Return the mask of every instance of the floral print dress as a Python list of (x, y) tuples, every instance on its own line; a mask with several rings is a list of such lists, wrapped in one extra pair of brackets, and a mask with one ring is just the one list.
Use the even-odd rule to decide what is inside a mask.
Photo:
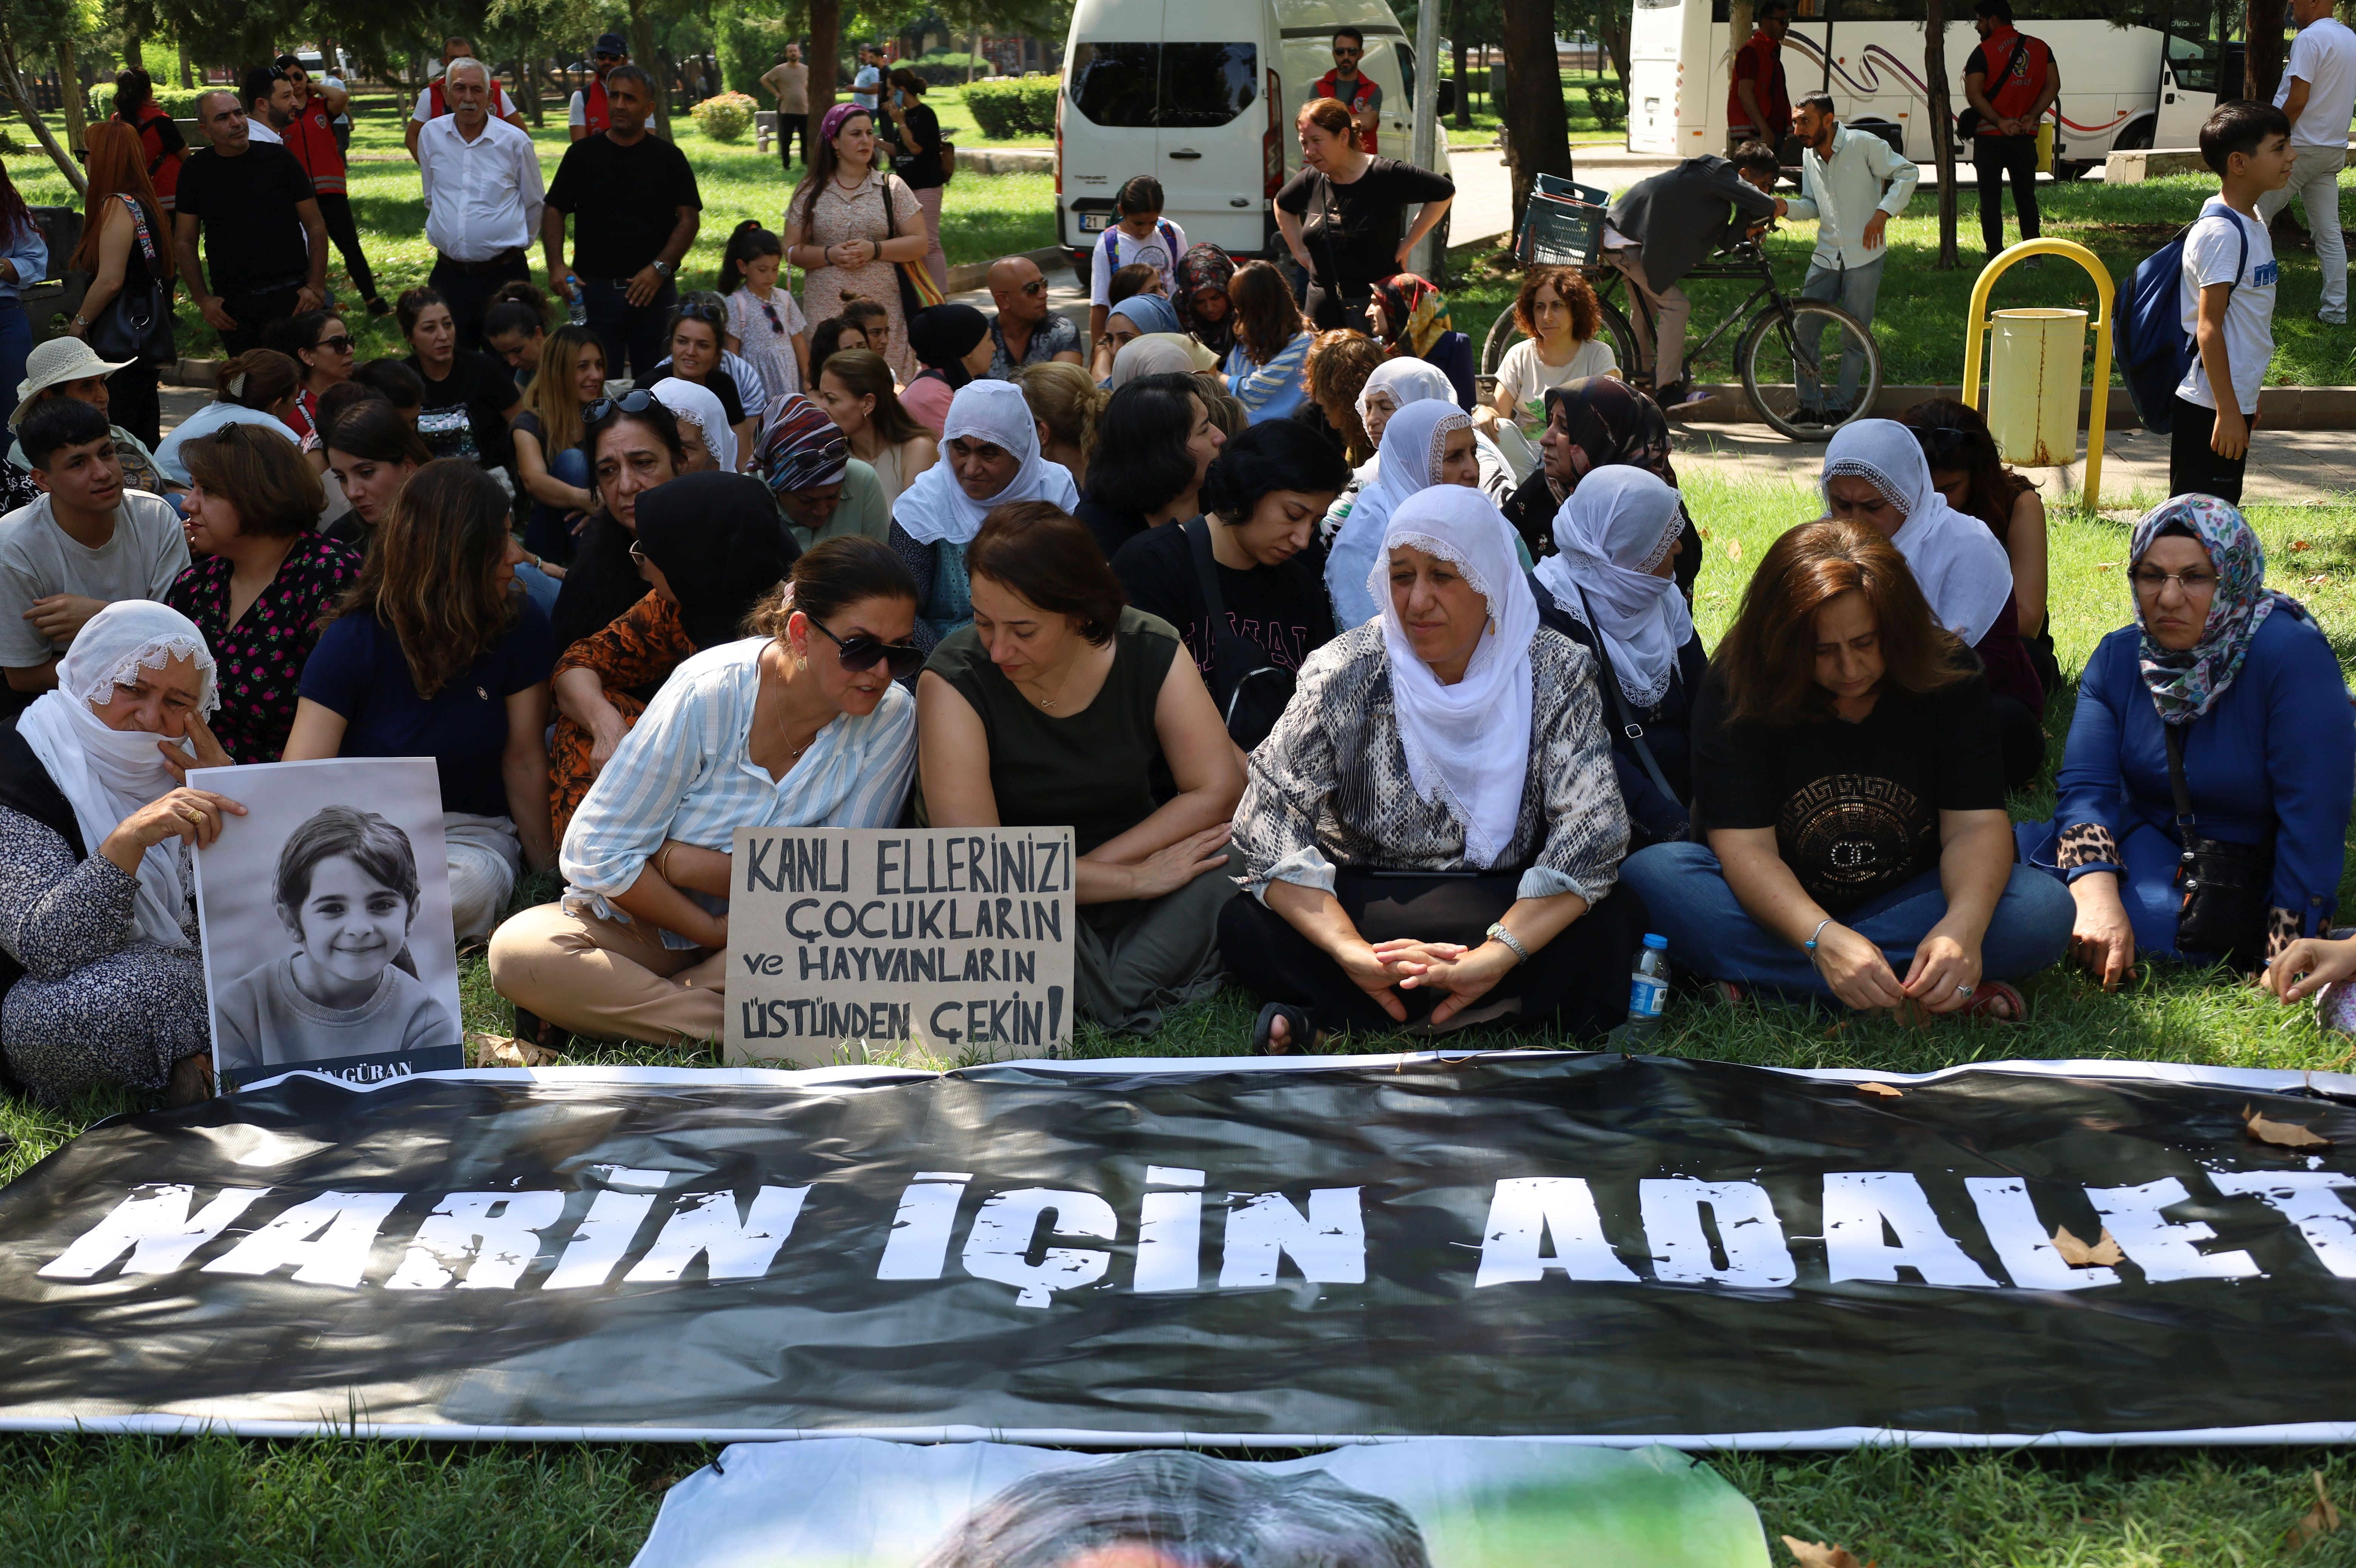
[[(893, 237), (925, 234), (923, 210), (914, 192), (895, 176), (872, 173), (866, 181), (848, 191), (832, 179), (809, 202), (807, 244), (827, 247), (857, 240), (879, 244)], [(858, 295), (883, 306), (887, 315), (887, 343), (882, 352), (898, 379), (905, 385), (921, 368), (911, 353), (900, 297), (897, 267), (877, 259), (856, 268), (824, 266), (805, 274), (804, 314), (811, 323), (821, 323), (841, 314), (843, 299)], [(800, 228), (804, 209), (789, 207), (787, 219), (788, 235)], [(888, 220), (885, 206), (887, 186), (892, 207)]]
[(284, 559), (275, 576), (233, 624), (229, 622), (232, 562), (224, 556), (205, 556), (182, 572), (166, 594), (166, 603), (198, 624), (217, 660), (220, 706), (211, 723), (216, 735), (231, 758), (240, 764), (277, 762), (291, 731), (302, 672), (324, 623), (359, 572), (361, 556), (348, 546), (305, 532)]

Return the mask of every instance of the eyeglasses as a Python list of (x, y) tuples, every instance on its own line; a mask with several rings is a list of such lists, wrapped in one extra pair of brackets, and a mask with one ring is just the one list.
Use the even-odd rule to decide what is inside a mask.
[(656, 401), (651, 392), (644, 389), (634, 389), (618, 399), (605, 397), (598, 398), (583, 411), (584, 426), (596, 424), (615, 414), (637, 414), (647, 412)]
[(320, 338), (316, 345), (316, 348), (337, 353), (349, 353), (354, 350), (355, 339), (347, 334)]
[(2176, 573), (2163, 572), (2155, 568), (2144, 568), (2131, 572), (2131, 580), (2137, 592), (2156, 595), (2172, 581), (2187, 596), (2201, 596), (2213, 592), (2218, 580), (2214, 572), (2197, 570)]
[(813, 617), (806, 617), (808, 623), (827, 635), (838, 647), (840, 660), (845, 669), (855, 673), (872, 668), (880, 662), (888, 662), (893, 679), (904, 679), (924, 665), (926, 657), (924, 651), (909, 644), (889, 644), (867, 634), (857, 634), (845, 640)]

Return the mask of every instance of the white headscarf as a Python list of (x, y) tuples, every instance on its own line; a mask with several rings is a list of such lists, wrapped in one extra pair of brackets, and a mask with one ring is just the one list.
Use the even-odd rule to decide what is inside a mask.
[[(1494, 865), (1511, 848), (1526, 784), (1533, 722), (1534, 685), (1529, 648), (1540, 624), (1537, 604), (1520, 565), (1510, 524), (1485, 496), (1469, 485), (1432, 485), (1408, 498), (1388, 517), (1366, 592), (1379, 601), (1398, 731), (1413, 784), (1424, 801), (1439, 798), (1464, 829), (1467, 860), (1481, 869)], [(1459, 683), (1443, 686), (1414, 651), (1392, 600), (1388, 581), (1390, 550), (1402, 544), (1451, 560), (1487, 603), (1489, 621)]]
[(1117, 390), (1144, 375), (1197, 372), (1212, 368), (1219, 363), (1215, 356), (1187, 335), (1162, 333), (1142, 336), (1124, 344), (1117, 355), (1108, 383), (1108, 389)]
[(1400, 409), (1417, 401), (1436, 400), (1453, 404), (1456, 400), (1455, 388), (1442, 370), (1423, 359), (1404, 356), (1384, 361), (1369, 377), (1355, 402), (1362, 423), (1366, 422), (1369, 397), (1377, 392), (1386, 394)]
[(1684, 514), (1678, 492), (1649, 471), (1617, 464), (1591, 471), (1558, 511), (1553, 528), (1558, 552), (1537, 566), (1536, 575), (1568, 615), (1596, 631), (1625, 698), (1639, 709), (1659, 703), (1676, 670), (1678, 654), (1694, 635), (1689, 609), (1674, 579), (1651, 575), (1683, 532)]
[(1392, 513), (1407, 499), (1436, 484), (1440, 457), (1451, 432), (1470, 426), (1469, 417), (1451, 400), (1421, 400), (1400, 408), (1387, 423), (1378, 452), (1380, 464), (1376, 479), (1358, 493), (1330, 548), (1325, 576), (1341, 630), (1352, 629), (1375, 617), (1387, 592), (1368, 593), (1369, 571), (1381, 564), (1383, 530)]
[(2014, 590), (2011, 571), (2004, 547), (1982, 521), (1953, 508), (1933, 484), (1930, 467), (1912, 432), (1893, 420), (1858, 419), (1838, 431), (1827, 447), (1821, 480), (1829, 507), (1829, 479), (1843, 475), (1865, 478), (1896, 507), (1906, 520), (1890, 539), (1906, 561), (1939, 624), (1973, 646), (1993, 628)]
[[(121, 601), (111, 604), (85, 624), (58, 665), (59, 686), (32, 703), (17, 720), (17, 730), (71, 805), (86, 848), (94, 855), (108, 834), (133, 813), (179, 786), (158, 751), (159, 734), (111, 729), (91, 709), (112, 697), (116, 687), (136, 683), (141, 669), (159, 668), (176, 657), (192, 656), (201, 677), (198, 712), (208, 718), (219, 704), (215, 661), (198, 626), (177, 612), (150, 601)], [(133, 920), (139, 935), (165, 945), (189, 946), (180, 923), (187, 889), (186, 841), (173, 837), (145, 849), (139, 874)]]
[[(1042, 457), (1034, 417), (1021, 388), (1008, 381), (981, 379), (957, 389), (943, 422), (940, 460), (912, 482), (894, 504), (893, 520), (917, 543), (948, 542), (963, 546), (973, 539), (988, 514), (998, 506), (1043, 499), (1071, 512), (1078, 504), (1078, 493), (1066, 467)], [(1001, 492), (983, 500), (969, 496), (955, 476), (948, 446), (960, 436), (980, 439), (1015, 454), (1020, 460), (1016, 474)]]
[(673, 376), (655, 382), (649, 389), (652, 396), (676, 417), (697, 425), (721, 472), (738, 473), (738, 442), (725, 417), (724, 408), (715, 393), (706, 387)]

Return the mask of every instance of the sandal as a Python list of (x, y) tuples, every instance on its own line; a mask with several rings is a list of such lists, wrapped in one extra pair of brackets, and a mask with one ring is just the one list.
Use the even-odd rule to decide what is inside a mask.
[(2026, 1024), (2026, 999), (2016, 988), (2005, 982), (1983, 981), (1974, 991), (1957, 1016), (2010, 1024)]
[(1705, 981), (1702, 991), (1703, 999), (1712, 1004), (1730, 1007), (1740, 1006), (1750, 999), (1748, 990), (1739, 983), (1723, 980)]
[[(1285, 1055), (1306, 1054), (1314, 1043), (1314, 1029), (1306, 1009), (1292, 1004), (1271, 1002), (1262, 1008), (1256, 1019), (1252, 1041), (1253, 1053), (1258, 1055)], [(1280, 1044), (1271, 1040), (1273, 1025), (1280, 1018), (1287, 1024), (1288, 1039)]]

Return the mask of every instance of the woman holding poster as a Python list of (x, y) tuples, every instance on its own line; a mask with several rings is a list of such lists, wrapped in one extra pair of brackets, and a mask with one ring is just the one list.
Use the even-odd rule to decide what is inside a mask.
[(13, 730), (0, 727), (0, 1038), (11, 1068), (44, 1103), (57, 1104), (91, 1087), (112, 1083), (149, 1090), (170, 1087), (174, 1104), (204, 1098), (210, 1038), (203, 966), (197, 944), (190, 848), (217, 838), (224, 815), (245, 815), (237, 801), (184, 785), (187, 768), (230, 763), (204, 721), (219, 702), (215, 661), (197, 626), (179, 613), (149, 601), (112, 603), (85, 624), (58, 666), (59, 685), (28, 707)]
[(915, 672), (923, 656), (911, 644), (918, 600), (916, 581), (885, 545), (853, 536), (823, 541), (795, 561), (788, 585), (754, 613), (757, 635), (706, 646), (675, 668), (599, 773), (567, 828), (561, 862), (568, 884), (562, 900), (510, 918), (492, 937), (488, 961), (495, 987), (517, 1005), (517, 1036), (542, 1045), (561, 1044), (560, 1032), (680, 1045), (721, 1038), (731, 850), (737, 827), (885, 827), (898, 823), (916, 762), (916, 703), (895, 681)]

